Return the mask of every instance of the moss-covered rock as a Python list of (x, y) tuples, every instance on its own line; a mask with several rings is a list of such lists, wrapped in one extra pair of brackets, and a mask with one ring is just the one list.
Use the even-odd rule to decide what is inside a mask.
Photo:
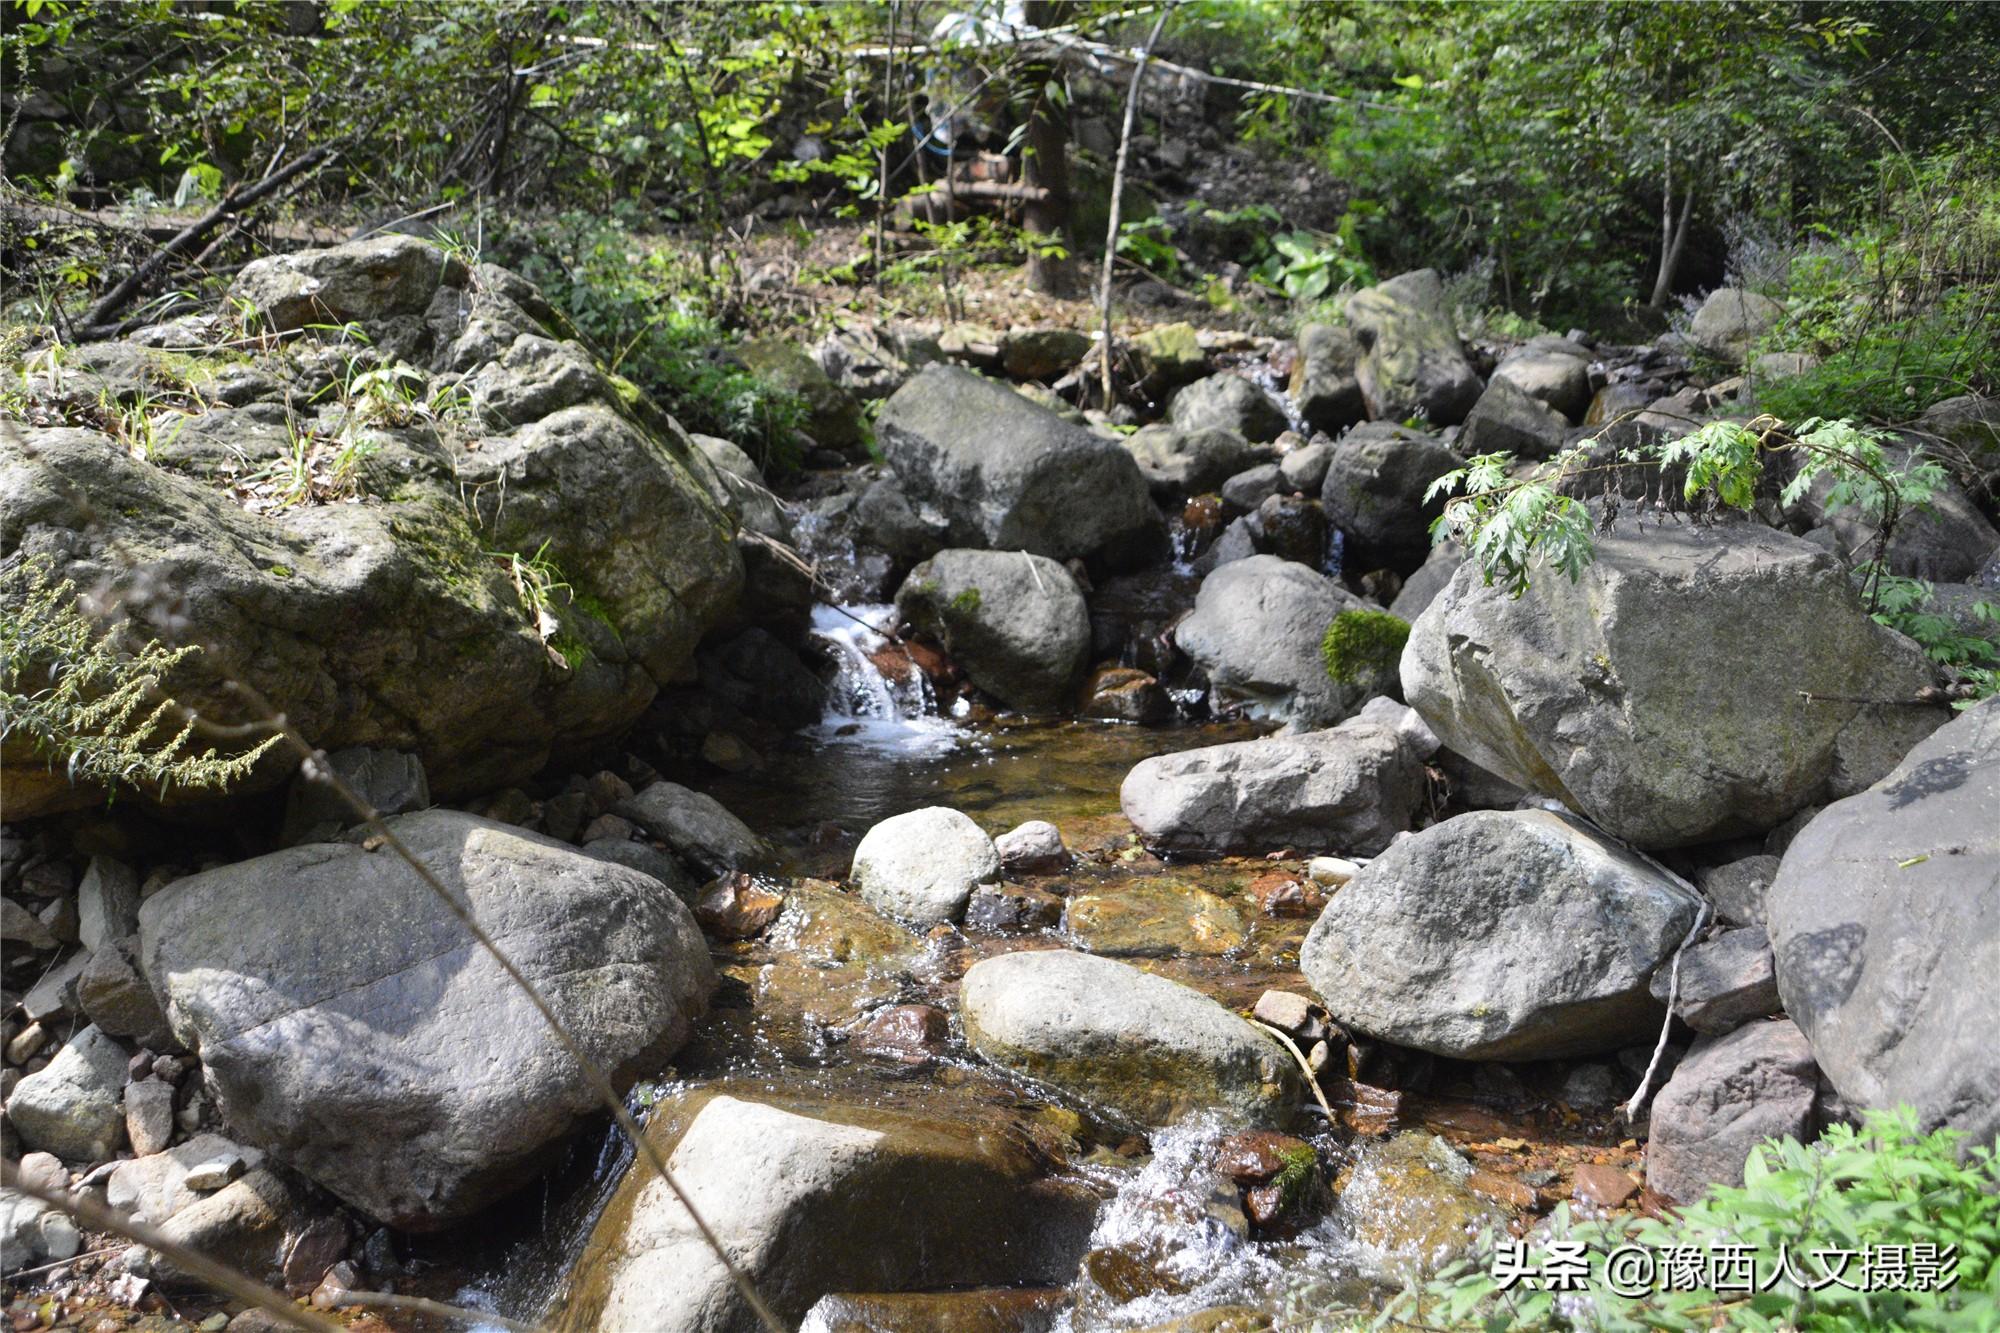
[(1410, 634), (1410, 623), (1385, 611), (1357, 609), (1343, 611), (1334, 617), (1320, 643), (1320, 653), (1329, 677), (1339, 684), (1367, 686), (1371, 693), (1395, 692), (1401, 654)]

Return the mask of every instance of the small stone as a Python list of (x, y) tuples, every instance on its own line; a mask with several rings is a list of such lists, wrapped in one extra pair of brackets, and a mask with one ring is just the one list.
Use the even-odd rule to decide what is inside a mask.
[(1315, 1043), (1307, 1055), (1308, 1066), (1315, 1076), (1319, 1075), (1331, 1061), (1331, 1048), (1328, 1042), (1323, 1040)]
[(582, 791), (561, 793), (543, 803), (541, 818), (543, 831), (552, 837), (565, 842), (574, 841), (588, 813), (588, 798)]
[(178, 1114), (177, 1121), (185, 1133), (192, 1134), (200, 1130), (205, 1121), (207, 1105), (205, 1094), (198, 1088), (189, 1098)]
[(138, 911), (141, 899), (137, 872), (122, 862), (109, 857), (92, 857), (77, 891), (80, 939), (86, 948), (95, 950), (112, 941), (134, 934), (138, 927)]
[(993, 841), (1004, 869), (1012, 873), (1041, 874), (1056, 873), (1066, 868), (1072, 859), (1058, 828), (1050, 822), (1033, 819), (1002, 834)]
[(43, 950), (53, 948), (57, 942), (55, 935), (37, 914), (10, 898), (0, 898), (0, 941), (32, 950)]
[(6, 1046), (5, 1057), (11, 1064), (24, 1065), (41, 1050), (48, 1040), (48, 1034), (39, 1022), (30, 1022)]
[(580, 841), (586, 844), (604, 838), (630, 840), (637, 828), (629, 821), (613, 814), (602, 814), (591, 820), (584, 828)]
[(1064, 909), (1064, 900), (1056, 894), (1038, 887), (1019, 884), (989, 884), (976, 887), (967, 905), (964, 924), (968, 930), (992, 933), (1016, 933), (1052, 928), (1060, 922)]
[(1306, 1030), (1318, 1006), (1309, 997), (1293, 992), (1266, 989), (1253, 1007), (1252, 1016), (1258, 1020), (1296, 1035)]
[(203, 1333), (220, 1333), (227, 1328), (230, 1322), (230, 1318), (226, 1313), (216, 1312), (201, 1321), (197, 1326)]
[(700, 753), (704, 760), (726, 773), (737, 774), (753, 772), (763, 767), (764, 761), (757, 751), (733, 733), (715, 730), (704, 737)]
[(145, 1157), (164, 1150), (170, 1144), (175, 1124), (174, 1085), (151, 1079), (127, 1084), (124, 1094), (126, 1128), (135, 1156)]
[(1271, 1130), (1247, 1130), (1231, 1134), (1218, 1145), (1217, 1170), (1239, 1184), (1259, 1184), (1273, 1179), (1296, 1162), (1303, 1159), (1318, 1160), (1315, 1150), (1303, 1140)]
[(149, 1280), (134, 1273), (128, 1272), (110, 1283), (106, 1291), (112, 1300), (122, 1305), (136, 1308), (152, 1288)]
[(313, 1220), (290, 1239), (282, 1262), (283, 1278), (287, 1289), (295, 1293), (309, 1292), (319, 1285), (328, 1272), (345, 1254), (349, 1238), (346, 1222), (340, 1215), (324, 1215)]
[(1280, 871), (1274, 871), (1258, 876), (1249, 883), (1248, 892), (1263, 915), (1280, 918), (1300, 918), (1316, 916), (1325, 906), (1326, 898), (1319, 885), (1309, 879)]
[(60, 1159), (50, 1152), (29, 1152), (21, 1158), (18, 1169), (21, 1181), (31, 1187), (50, 1192), (60, 1192), (69, 1189), (70, 1176)]
[(1330, 887), (1343, 885), (1359, 873), (1359, 866), (1347, 859), (1329, 856), (1316, 856), (1308, 862), (1308, 877), (1316, 883)]
[(931, 1005), (903, 1005), (880, 1010), (861, 1032), (860, 1047), (865, 1053), (893, 1058), (909, 1064), (924, 1063), (942, 1050), (949, 1037), (949, 1021), (943, 1010)]
[(30, 1022), (40, 1022), (78, 1012), (77, 983), (92, 955), (86, 950), (77, 950), (37, 982), (21, 1000), (21, 1011)]
[(189, 1170), (183, 1182), (189, 1190), (206, 1193), (221, 1189), (243, 1174), (246, 1164), (239, 1155), (227, 1154), (201, 1162)]
[(743, 871), (720, 877), (705, 890), (695, 905), (695, 914), (703, 928), (720, 939), (736, 940), (754, 937), (768, 928), (782, 910), (785, 898), (761, 885), (755, 877)]
[(585, 791), (591, 810), (600, 815), (609, 811), (620, 802), (628, 799), (635, 793), (631, 783), (610, 770), (601, 770), (585, 781)]
[(315, 1309), (326, 1310), (341, 1305), (345, 1296), (357, 1288), (359, 1281), (358, 1273), (352, 1264), (343, 1260), (330, 1268), (311, 1296), (311, 1304)]
[(534, 816), (534, 803), (527, 793), (518, 788), (507, 788), (490, 799), (481, 812), (484, 817), (498, 822), (516, 826), (524, 826), (530, 823)]
[(1587, 1164), (1576, 1167), (1572, 1175), (1572, 1194), (1579, 1202), (1605, 1209), (1614, 1209), (1623, 1205), (1639, 1191), (1639, 1183), (1627, 1172), (1608, 1165)]
[(1617, 1073), (1610, 1066), (1600, 1063), (1587, 1063), (1574, 1068), (1565, 1076), (1560, 1099), (1574, 1109), (1592, 1111), (1604, 1110), (1617, 1105), (1621, 1099), (1621, 1088)]
[(38, 914), (38, 919), (55, 941), (64, 944), (74, 944), (79, 942), (79, 917), (75, 901), (67, 896), (50, 902)]

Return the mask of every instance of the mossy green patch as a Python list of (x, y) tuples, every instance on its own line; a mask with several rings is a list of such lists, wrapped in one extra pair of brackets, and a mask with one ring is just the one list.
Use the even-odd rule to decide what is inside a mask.
[(976, 588), (966, 588), (951, 599), (950, 605), (953, 610), (965, 615), (977, 614), (982, 602), (981, 592)]
[(1339, 684), (1361, 684), (1380, 676), (1394, 674), (1410, 631), (1409, 622), (1388, 612), (1368, 610), (1348, 610), (1335, 616), (1322, 639), (1321, 657), (1329, 676)]

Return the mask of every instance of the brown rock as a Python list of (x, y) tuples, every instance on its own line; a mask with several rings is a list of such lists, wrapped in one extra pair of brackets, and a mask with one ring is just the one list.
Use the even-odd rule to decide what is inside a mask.
[(1587, 1164), (1576, 1167), (1572, 1176), (1572, 1196), (1580, 1202), (1605, 1209), (1614, 1209), (1622, 1206), (1639, 1192), (1639, 1184), (1628, 1172), (1609, 1165)]
[(1271, 1130), (1247, 1130), (1230, 1135), (1218, 1145), (1217, 1170), (1239, 1184), (1261, 1184), (1274, 1178), (1295, 1162), (1308, 1158), (1316, 1159), (1316, 1151), (1303, 1140)]
[(1090, 679), (1085, 692), (1084, 716), (1145, 724), (1157, 723), (1172, 717), (1173, 701), (1155, 677), (1131, 667), (1113, 666), (1097, 670)]
[(942, 1050), (949, 1037), (949, 1021), (944, 1011), (932, 1005), (901, 1005), (879, 1011), (864, 1028), (859, 1045), (865, 1053), (897, 1059), (910, 1064), (923, 1063)]
[(1012, 933), (1051, 928), (1061, 921), (1065, 900), (1046, 889), (1024, 884), (978, 885), (969, 900), (964, 920), (965, 929), (991, 933)]
[(751, 874), (739, 872), (719, 879), (707, 888), (696, 903), (695, 914), (703, 928), (720, 939), (736, 940), (754, 937), (769, 927), (783, 909), (784, 897), (764, 887)]
[(1274, 870), (1251, 880), (1247, 891), (1265, 916), (1297, 918), (1316, 916), (1325, 906), (1326, 898), (1320, 886), (1307, 877)]
[(285, 1251), (282, 1268), (285, 1285), (293, 1294), (306, 1294), (316, 1289), (332, 1267), (344, 1257), (349, 1243), (348, 1226), (341, 1216), (333, 1214), (317, 1217), (290, 1239)]

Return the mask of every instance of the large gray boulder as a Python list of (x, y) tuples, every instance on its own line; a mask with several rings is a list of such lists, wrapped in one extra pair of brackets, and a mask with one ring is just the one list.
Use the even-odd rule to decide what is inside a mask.
[(896, 815), (872, 826), (855, 849), (851, 874), (865, 902), (886, 915), (922, 928), (960, 919), (975, 887), (999, 877), (1001, 861), (994, 842), (969, 816), (948, 807), (928, 807)]
[(1561, 450), (1569, 424), (1562, 414), (1497, 373), (1465, 420), (1455, 448), (1467, 456), (1494, 453), (1506, 453), (1533, 460), (1547, 459)]
[(1059, 949), (1008, 953), (976, 963), (963, 977), (959, 1007), (967, 1040), (984, 1059), (1072, 1093), (1120, 1117), (1145, 1126), (1164, 1125), (1204, 1111), (1220, 1111), (1231, 1118), (1269, 1124), (1283, 1123), (1295, 1107), (1300, 1090), (1289, 1059), (1278, 1044), (1214, 1001), (1185, 986), (1111, 959)]
[[(522, 782), (560, 753), (610, 739), (629, 726), (734, 603), (743, 576), (729, 518), (711, 499), (712, 465), (642, 393), (596, 369), (578, 346), (552, 336), (553, 314), (528, 283), (488, 264), (470, 271), (435, 247), (400, 236), (260, 260), (244, 270), (234, 290), (271, 329), (359, 319), (372, 341), (342, 343), (310, 330), (273, 353), (166, 354), (110, 343), (143, 358), (149, 391), (215, 392), (149, 463), (94, 430), (27, 427), (0, 437), (0, 569), (45, 556), (54, 577), (125, 600), (138, 621), (171, 610), (179, 642), (209, 644), (166, 683), (183, 702), (222, 722), (243, 716), (223, 672), (244, 680), (325, 750), (361, 746), (414, 753), (441, 800)], [(3, 749), (10, 818), (101, 802), (104, 793), (75, 787), (12, 736)], [(288, 460), (294, 435), (314, 439), (314, 494), (289, 500), (249, 479)], [(379, 370), (418, 406), (407, 411), (341, 388)], [(296, 764), (282, 749), (237, 789), (243, 796), (281, 783)], [(87, 392), (81, 381), (41, 379), (33, 392), (58, 402)], [(430, 408), (463, 391), (466, 408)], [(518, 583), (514, 557), (537, 564)]]
[(1459, 816), (1397, 842), (1366, 866), (1331, 900), (1301, 950), (1301, 969), (1341, 1024), (1397, 1044), (1459, 1059), (1518, 1060), (1572, 1057), (1615, 1049), (1656, 1033), (1664, 1013), (1647, 988), (1653, 973), (1681, 942), (1697, 917), (1698, 899), (1654, 867), (1575, 821), (1545, 811), (1479, 812)]
[(1130, 771), (1120, 788), (1120, 806), (1148, 847), (1171, 852), (1259, 854), (1280, 849), (1374, 855), (1408, 826), (1424, 795), (1424, 754), (1391, 724), (1354, 718), (1331, 729), (1192, 749), (1145, 759)]
[(1549, 406), (1572, 422), (1581, 422), (1589, 407), (1592, 397), (1587, 350), (1567, 341), (1548, 341), (1538, 338), (1503, 359), (1493, 373), (1492, 383), (1508, 382), (1534, 399)]
[(1087, 604), (1071, 573), (1057, 561), (1022, 551), (945, 550), (913, 569), (896, 595), (899, 616), (941, 643), (975, 686), (1011, 707), (1027, 711), (1060, 711), (1072, 704), (1090, 657), (1091, 629)]
[(1350, 297), (1345, 306), (1346, 317), (1362, 352), (1356, 370), (1371, 419), (1399, 421), (1418, 414), (1436, 427), (1462, 422), (1480, 395), (1482, 383), (1464, 355), (1439, 274), (1425, 268), (1402, 275)]
[(1023, 550), (1061, 560), (1080, 556), (1110, 566), (1136, 566), (1161, 549), (1165, 523), (1148, 495), (1146, 483), (1131, 455), (1119, 444), (1074, 425), (1001, 385), (959, 368), (935, 364), (924, 369), (884, 403), (876, 427), (887, 458), (914, 504), (934, 506), (946, 518), (952, 543), (960, 546)]
[(1360, 352), (1352, 331), (1336, 325), (1310, 324), (1300, 329), (1289, 389), (1301, 417), (1313, 430), (1333, 435), (1366, 419), (1367, 406), (1356, 371)]
[[(1047, 1178), (1026, 1137), (1003, 1122), (972, 1126), (868, 1107), (813, 1101), (776, 1104), (706, 1091), (661, 1109), (649, 1132), (661, 1141), (671, 1127), (684, 1125), (667, 1164), (694, 1207), (785, 1328), (797, 1327), (809, 1308), (830, 1292), (887, 1292), (998, 1285), (1057, 1285), (1071, 1280), (1088, 1241), (1095, 1200), (1085, 1191)], [(637, 1167), (629, 1172), (587, 1243), (559, 1327), (569, 1333), (615, 1328), (662, 1333), (760, 1333), (763, 1328), (704, 1239), (688, 1209), (649, 1171)]]
[(1950, 1125), (1987, 1144), (2000, 1132), (2000, 1055), (1991, 1026), (2000, 1005), (2000, 769), (2000, 699), (1990, 699), (1963, 713), (1910, 752), (1894, 771), (1866, 791), (1830, 805), (1805, 826), (1786, 851), (1765, 903), (1780, 993), (1834, 1087), (1854, 1107), (1914, 1106), (1925, 1126)]
[(1784, 318), (1785, 308), (1780, 302), (1761, 294), (1738, 288), (1723, 287), (1710, 292), (1696, 312), (1688, 334), (1698, 348), (1727, 365), (1738, 366), (1743, 363), (1752, 346)]
[(1431, 484), (1440, 476), (1464, 465), (1462, 457), (1430, 436), (1393, 423), (1373, 422), (1356, 428), (1338, 442), (1322, 484), (1321, 497), (1329, 521), (1347, 535), (1346, 563), (1357, 571), (1385, 567), (1407, 574), (1421, 565), (1431, 552), (1429, 527), (1443, 510), (1444, 497), (1426, 498)]
[[(202, 1059), (206, 1089), (231, 1130), (377, 1220), (411, 1230), (431, 1229), (471, 1213), (520, 1185), (550, 1145), (600, 1108), (586, 1081), (526, 998), (407, 864), (386, 849), (318, 843), (180, 878), (145, 904), (141, 914), (142, 959), (178, 1039)], [(689, 910), (658, 880), (517, 829), (456, 812), (432, 811), (395, 817), (388, 825), (542, 990), (588, 1055), (621, 1083), (654, 1071), (686, 1040), (716, 981), (704, 940)]]
[(1647, 1185), (1678, 1203), (1694, 1203), (1709, 1185), (1740, 1185), (1749, 1151), (1767, 1138), (1805, 1139), (1810, 1133), (1818, 1080), (1812, 1053), (1798, 1027), (1788, 1020), (1752, 1023), (1723, 1036), (1705, 1037), (1694, 1043), (1652, 1103), (1646, 1158)]
[[(1901, 515), (1881, 556), (1892, 574), (1938, 583), (1958, 583), (1974, 578), (2000, 546), (2000, 533), (1965, 492), (1949, 480), (1934, 489), (1926, 505)], [(1877, 558), (1880, 528), (1868, 522), (1852, 507), (1829, 510), (1826, 502), (1835, 484), (1822, 474), (1798, 506), (1803, 517), (1830, 530), (1843, 554), (1855, 562)], [(1894, 463), (1908, 462), (1910, 452), (1892, 446), (1886, 452)]]
[(1206, 671), (1212, 686), (1223, 700), (1242, 703), (1250, 713), (1305, 727), (1326, 726), (1351, 714), (1369, 693), (1364, 684), (1334, 681), (1321, 658), (1321, 644), (1336, 614), (1367, 607), (1333, 580), (1300, 563), (1264, 553), (1223, 564), (1202, 581), (1194, 609), (1175, 629), (1175, 642)]
[(1275, 440), (1289, 425), (1281, 407), (1256, 384), (1239, 375), (1221, 372), (1186, 386), (1176, 394), (1169, 408), (1169, 422), (1182, 431), (1227, 430), (1257, 444)]
[(1227, 479), (1271, 459), (1274, 453), (1268, 445), (1254, 444), (1232, 430), (1217, 428), (1187, 428), (1166, 423), (1154, 423), (1133, 433), (1124, 440), (1155, 495), (1164, 498), (1202, 494), (1218, 490)]
[(1560, 800), (1616, 836), (1650, 850), (1766, 831), (1827, 793), (1845, 795), (1873, 781), (1943, 719), (1944, 711), (1907, 704), (1931, 681), (1931, 670), (1915, 645), (1869, 620), (1837, 559), (1812, 543), (1751, 523), (1634, 527), (1629, 524), (1598, 536), (1596, 559), (1575, 582), (1545, 567), (1518, 599), (1468, 562), (1414, 624), (1401, 662), (1404, 693), (1448, 747), (1516, 785)]

